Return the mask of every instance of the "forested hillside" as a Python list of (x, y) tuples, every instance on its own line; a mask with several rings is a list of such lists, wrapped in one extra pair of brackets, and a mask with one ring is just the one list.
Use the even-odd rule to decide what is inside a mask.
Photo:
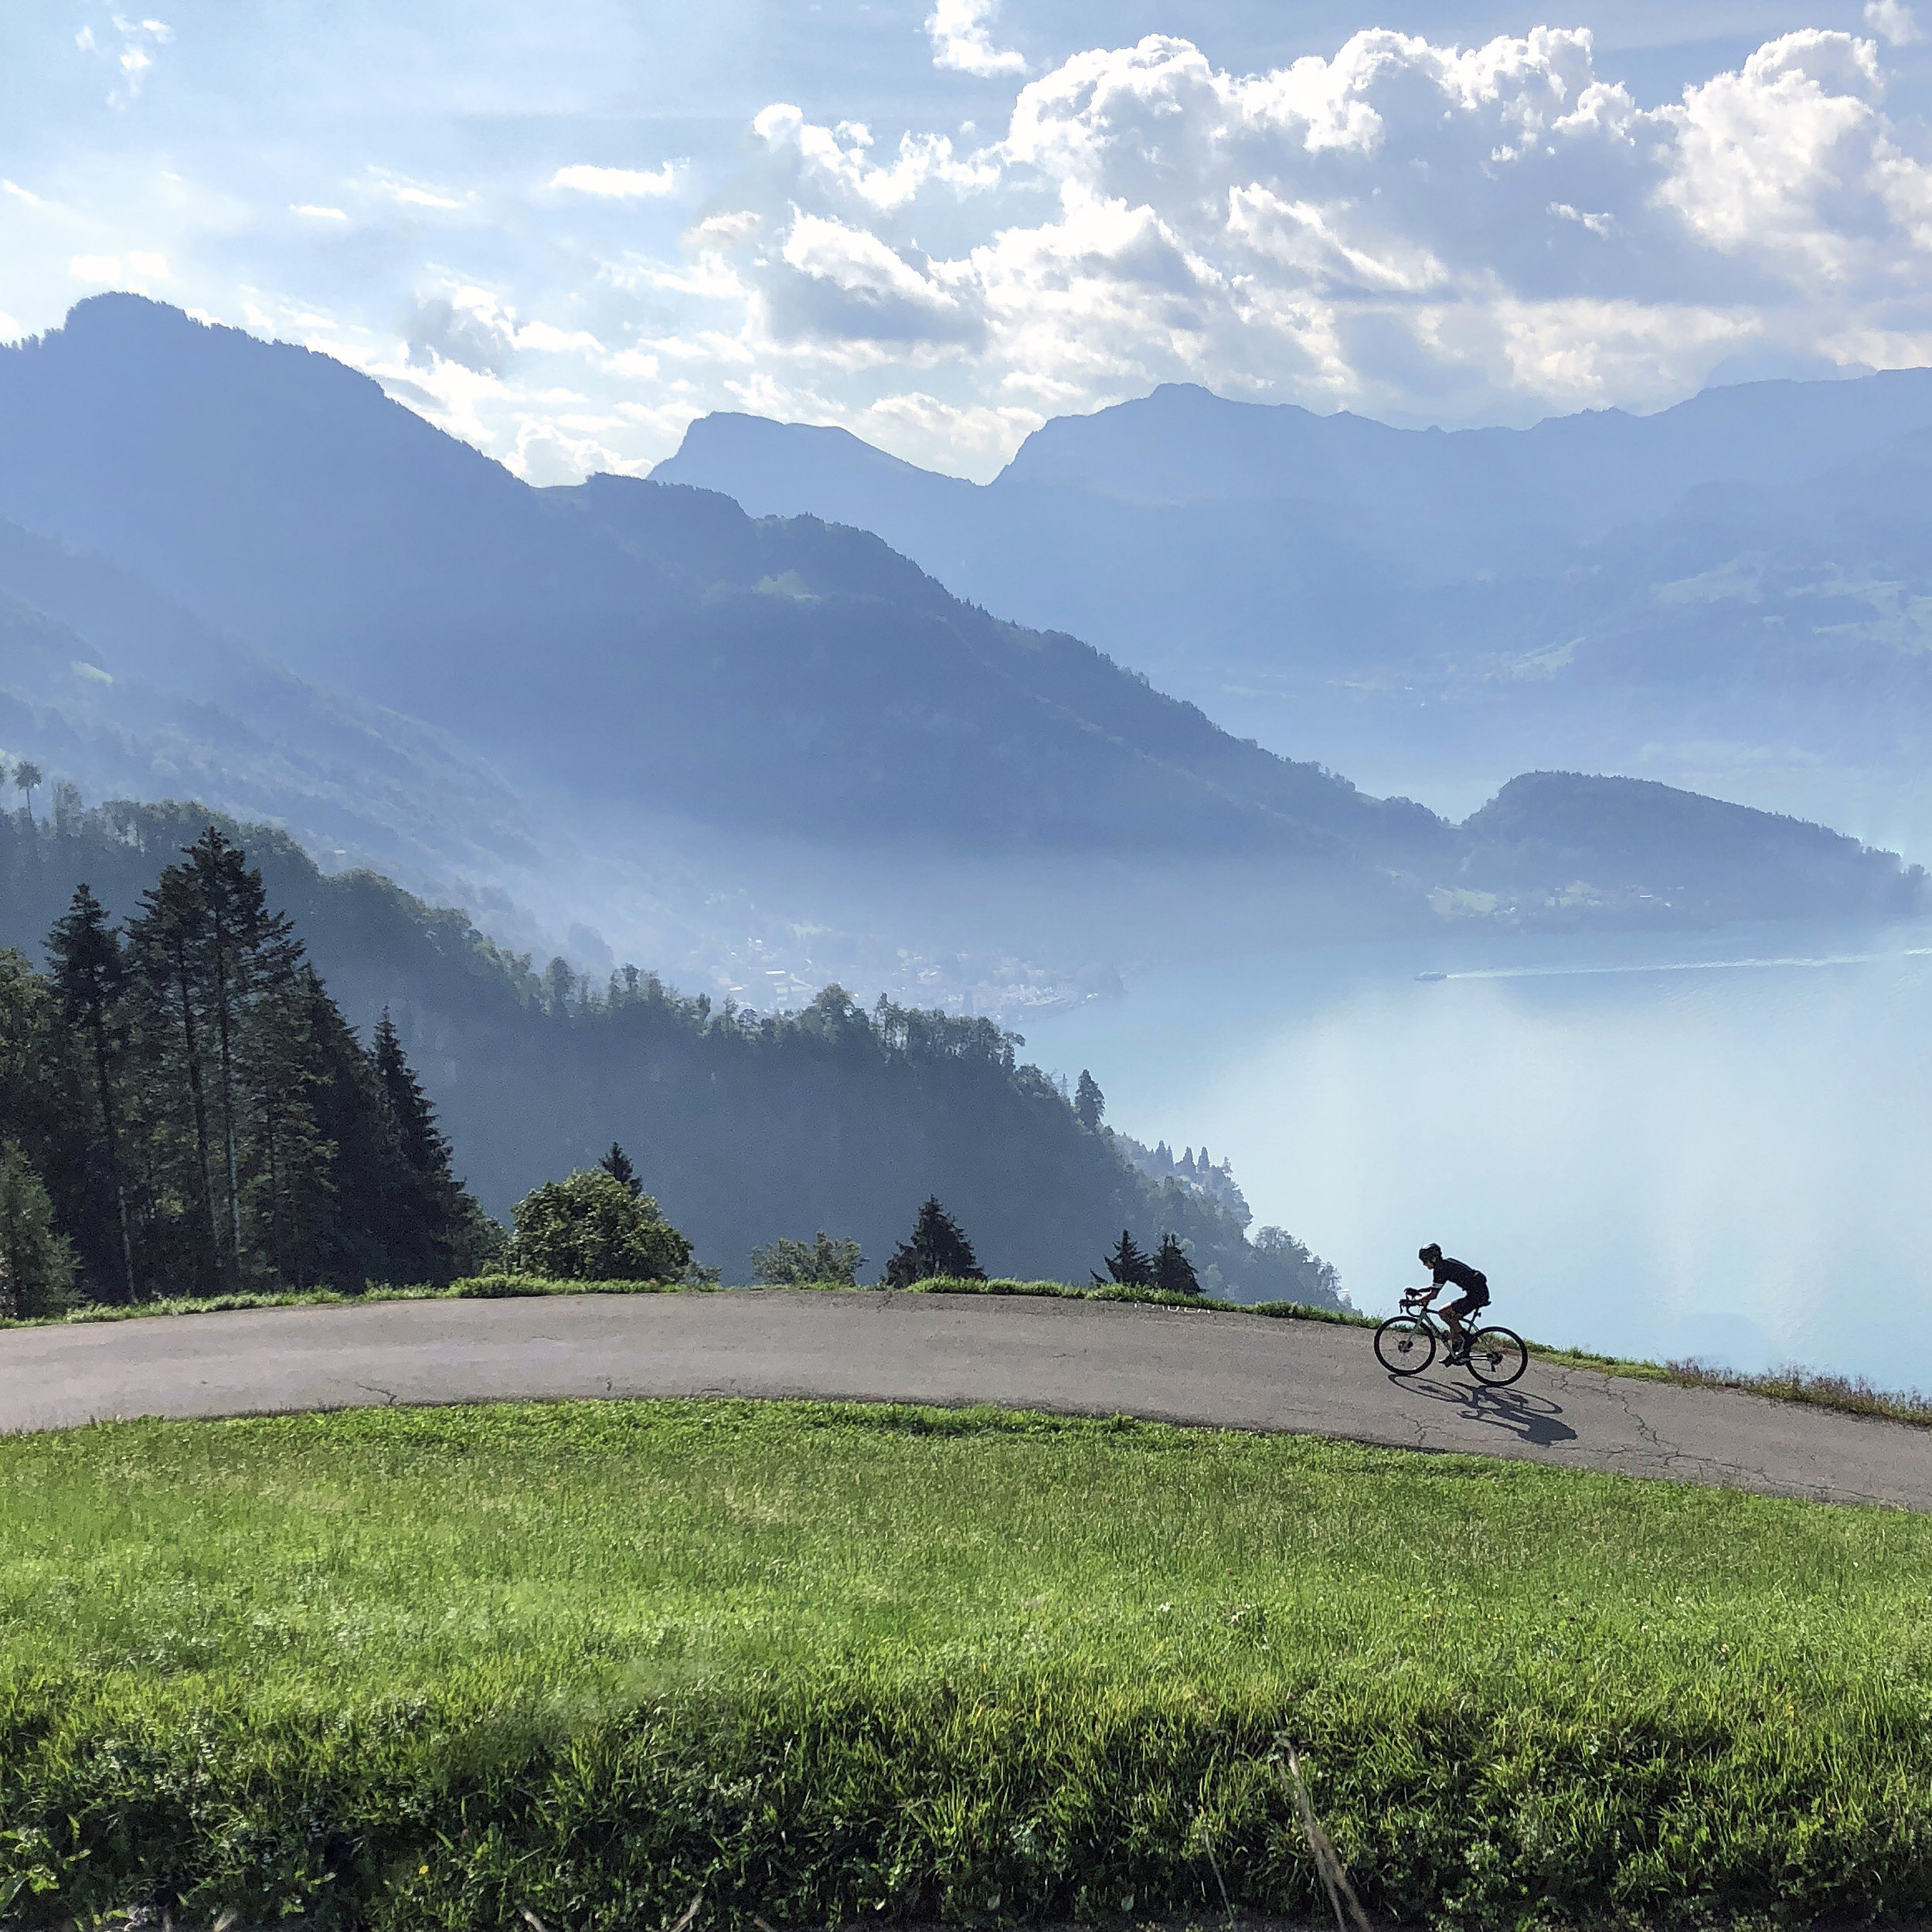
[[(454, 1168), (498, 1216), (536, 1183), (594, 1162), (615, 1140), (702, 1261), (742, 1277), (752, 1246), (823, 1230), (859, 1241), (875, 1277), (927, 1195), (939, 1195), (994, 1273), (1085, 1280), (1126, 1227), (1148, 1248), (1172, 1231), (1189, 1245), (1204, 1287), (1244, 1298), (1334, 1299), (1332, 1274), (1279, 1230), (1246, 1240), (1243, 1219), (1202, 1188), (1144, 1175), (1104, 1127), (1087, 1128), (1053, 1083), (1017, 1056), (1022, 1040), (991, 1022), (879, 1003), (863, 1009), (835, 986), (798, 1015), (772, 1016), (677, 993), (633, 967), (594, 985), (557, 961), (541, 976), (488, 941), (461, 914), (434, 909), (367, 872), (325, 877), (291, 840), (264, 828), (219, 827), (261, 872), (267, 907), (283, 910), (329, 993), (366, 1032), (386, 1010), (452, 1144)], [(116, 918), (134, 913), (168, 865), (206, 830), (209, 816), (189, 806), (83, 808), (70, 795), (44, 822), (0, 815), (0, 940), (40, 957), (45, 936), (83, 881)]]
[(131, 917), (117, 923), (84, 882), (47, 934), (44, 975), (12, 949), (0, 949), (0, 1315), (55, 1313), (72, 1298), (118, 1302), (321, 1284), (356, 1289), (369, 1279), (444, 1281), (496, 1257), (502, 1236), (450, 1171), (448, 1148), (391, 1024), (379, 1021), (367, 1049), (357, 1039), (241, 851), (212, 825), (156, 874)]

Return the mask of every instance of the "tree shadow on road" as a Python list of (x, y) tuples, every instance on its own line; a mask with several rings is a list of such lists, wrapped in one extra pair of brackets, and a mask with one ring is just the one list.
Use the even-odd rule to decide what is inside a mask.
[(1502, 1430), (1532, 1446), (1548, 1447), (1577, 1440), (1577, 1431), (1561, 1420), (1563, 1407), (1549, 1397), (1515, 1388), (1494, 1389), (1437, 1379), (1389, 1377), (1392, 1386), (1409, 1387), (1433, 1401), (1455, 1407), (1461, 1418)]

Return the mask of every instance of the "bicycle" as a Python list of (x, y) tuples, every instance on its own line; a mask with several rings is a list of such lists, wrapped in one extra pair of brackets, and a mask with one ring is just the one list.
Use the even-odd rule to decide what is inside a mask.
[[(1431, 1365), (1439, 1345), (1447, 1344), (1452, 1352), (1455, 1339), (1442, 1316), (1424, 1304), (1432, 1290), (1406, 1291), (1401, 1298), (1402, 1312), (1384, 1321), (1376, 1331), (1374, 1346), (1377, 1359), (1392, 1375), (1406, 1377), (1420, 1374)], [(1491, 1325), (1468, 1330), (1468, 1354), (1464, 1365), (1477, 1380), (1490, 1387), (1505, 1387), (1519, 1379), (1527, 1369), (1527, 1348), (1520, 1337), (1507, 1328)]]

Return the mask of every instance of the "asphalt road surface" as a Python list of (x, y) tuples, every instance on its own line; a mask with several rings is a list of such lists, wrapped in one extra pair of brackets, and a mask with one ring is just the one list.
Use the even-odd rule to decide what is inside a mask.
[(975, 1403), (1329, 1436), (1413, 1449), (1464, 1451), (1824, 1500), (1932, 1509), (1932, 1431), (1720, 1391), (1614, 1377), (1536, 1361), (1515, 1387), (1489, 1392), (1442, 1366), (1406, 1382), (1380, 1369), (1368, 1329), (1202, 1311), (1019, 1298), (743, 1291), (728, 1293), (401, 1302), (243, 1311), (0, 1332), (0, 1431), (33, 1430), (131, 1417), (210, 1417), (367, 1406), (570, 1397), (730, 1396)]

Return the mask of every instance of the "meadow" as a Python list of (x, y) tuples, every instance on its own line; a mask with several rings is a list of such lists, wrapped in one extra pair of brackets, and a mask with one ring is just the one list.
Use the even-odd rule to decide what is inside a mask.
[(53, 1922), (146, 1903), (186, 1920), (387, 1927), (598, 1928), (767, 1925), (1151, 1920), (1326, 1911), (1285, 1768), (1288, 1752), (1366, 1907), (1379, 1919), (1453, 1927), (1923, 1917), (1932, 1906), (1932, 1520), (1505, 1463), (1140, 1424), (899, 1408), (648, 1402), (389, 1411), (214, 1423), (117, 1424), (0, 1441), (0, 1915)]

